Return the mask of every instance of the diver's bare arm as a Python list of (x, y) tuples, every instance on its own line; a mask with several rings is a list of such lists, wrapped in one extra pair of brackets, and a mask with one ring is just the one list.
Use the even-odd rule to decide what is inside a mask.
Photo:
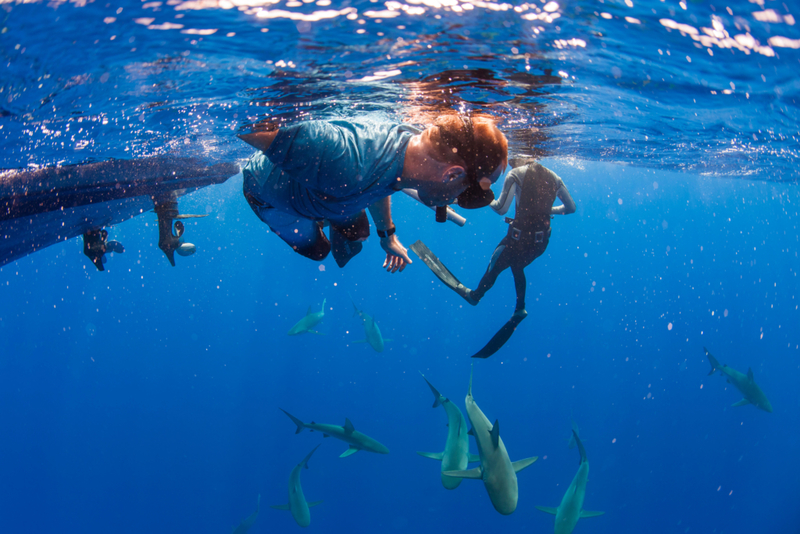
[(265, 152), (269, 147), (280, 130), (276, 128), (276, 129), (269, 131), (264, 131), (238, 135), (239, 138), (260, 151)]
[[(392, 273), (404, 270), (407, 264), (412, 263), (407, 253), (407, 249), (403, 246), (395, 234), (393, 233), (385, 237), (380, 238), (380, 242), (381, 246), (387, 254), (383, 267)], [(378, 230), (382, 231), (386, 231), (394, 228), (391, 215), (391, 204), (390, 197), (388, 196), (368, 206), (374, 223)]]
[(560, 206), (553, 207), (551, 210), (551, 214), (570, 214), (576, 212), (576, 205), (562, 181), (559, 189), (557, 195), (563, 204)]

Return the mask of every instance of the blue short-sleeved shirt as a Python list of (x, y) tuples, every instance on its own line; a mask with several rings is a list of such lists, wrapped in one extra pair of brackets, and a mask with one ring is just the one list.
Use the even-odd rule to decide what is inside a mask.
[(245, 191), (260, 201), (282, 211), (311, 219), (342, 219), (357, 213), (376, 201), (395, 192), (397, 181), (402, 173), (406, 149), (410, 138), (420, 131), (411, 126), (387, 123), (336, 120), (332, 121), (310, 121), (283, 128), (278, 133), (266, 152), (258, 152), (252, 157), (243, 171)]

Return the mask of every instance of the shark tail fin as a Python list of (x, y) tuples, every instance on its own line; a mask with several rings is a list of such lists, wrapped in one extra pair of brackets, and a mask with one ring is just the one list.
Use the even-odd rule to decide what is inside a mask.
[(704, 350), (709, 360), (711, 366), (711, 370), (708, 374), (709, 376), (714, 374), (716, 371), (721, 369), (722, 367), (716, 358), (704, 347)]
[(282, 411), (297, 425), (297, 429), (295, 433), (297, 434), (301, 432), (305, 427), (305, 425), (302, 421), (280, 408), (278, 408)]
[(751, 403), (750, 402), (750, 401), (745, 398), (742, 399), (732, 404), (731, 407), (737, 407), (744, 406)]
[(424, 457), (440, 461), (443, 459), (443, 452), (438, 453), (422, 452), (418, 451), (417, 454), (423, 457)]
[(433, 393), (435, 400), (434, 398), (433, 408), (437, 407), (441, 404), (441, 400), (442, 396), (430, 382), (425, 377), (420, 371), (421, 375), (426, 382)]
[(541, 511), (552, 515), (556, 515), (557, 513), (557, 508), (553, 507), (537, 506), (535, 506), (535, 508)]
[(580, 514), (580, 518), (585, 518), (596, 517), (604, 514), (606, 512), (600, 511), (592, 511), (582, 510)]
[(303, 460), (300, 464), (306, 469), (308, 469), (308, 462), (310, 458), (313, 454), (319, 447), (321, 445), (317, 445)]
[(358, 308), (355, 304), (354, 300), (351, 294), (348, 291), (348, 295), (350, 298), (354, 308), (354, 313), (353, 315), (354, 317), (358, 315), (360, 310)]
[(577, 433), (573, 429), (573, 435), (576, 444), (579, 450), (580, 456), (580, 462), (581, 464), (587, 461), (586, 451)]

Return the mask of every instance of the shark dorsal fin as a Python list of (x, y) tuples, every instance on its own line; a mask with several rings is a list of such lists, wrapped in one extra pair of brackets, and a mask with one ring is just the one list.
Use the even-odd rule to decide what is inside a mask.
[(310, 314), (314, 313), (312, 306), (309, 306), (308, 310), (307, 311), (307, 315), (312, 315)]
[(490, 432), (492, 443), (494, 448), (497, 449), (499, 444), (500, 431), (499, 426), (499, 422), (497, 418)]
[(345, 434), (352, 434), (355, 430), (353, 425), (349, 419), (350, 418), (346, 418), (344, 428)]
[(323, 302), (321, 307), (321, 311), (324, 315), (324, 311), (326, 303), (326, 299), (323, 299)]
[(471, 427), (467, 434), (474, 437), (475, 435), (473, 427), (472, 429)]
[(747, 377), (750, 382), (754, 382), (754, 375), (752, 369), (753, 368), (748, 368)]

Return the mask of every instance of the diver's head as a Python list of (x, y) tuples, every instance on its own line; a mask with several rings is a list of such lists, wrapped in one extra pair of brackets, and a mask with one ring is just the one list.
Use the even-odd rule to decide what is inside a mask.
[(507, 140), (497, 127), (493, 118), (486, 115), (452, 114), (438, 116), (428, 135), (433, 157), (436, 161), (450, 166), (448, 171), (443, 177), (441, 191), (425, 192), (420, 191), (420, 199), (428, 205), (440, 207), (458, 201), (458, 205), (466, 209), (473, 209), (487, 206), (494, 198), (491, 187), (501, 174), (506, 165), (507, 155)]

